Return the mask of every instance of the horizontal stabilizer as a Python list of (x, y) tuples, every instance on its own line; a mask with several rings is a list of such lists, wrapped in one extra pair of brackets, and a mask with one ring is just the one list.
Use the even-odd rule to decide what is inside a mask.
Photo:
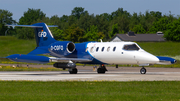
[(13, 61), (17, 62), (21, 62), (34, 63), (49, 63), (49, 59), (51, 59), (49, 57), (41, 56), (28, 55), (20, 54), (15, 54), (5, 57)]
[(49, 48), (43, 47), (38, 47), (29, 53), (27, 54), (29, 55), (33, 55), (46, 54), (50, 53), (47, 49)]
[[(6, 26), (19, 27), (25, 27), (38, 28), (43, 28), (43, 26), (31, 25), (6, 25)], [(57, 27), (59, 26), (53, 25), (46, 25), (49, 27)]]
[(29, 25), (6, 25), (6, 26), (21, 27), (26, 27), (33, 28), (35, 31), (35, 35), (37, 47), (49, 46), (51, 44), (55, 42), (56, 42), (56, 41), (53, 36), (50, 30), (49, 31), (49, 27), (59, 27), (55, 25), (47, 25), (44, 23), (35, 23), (37, 24)]

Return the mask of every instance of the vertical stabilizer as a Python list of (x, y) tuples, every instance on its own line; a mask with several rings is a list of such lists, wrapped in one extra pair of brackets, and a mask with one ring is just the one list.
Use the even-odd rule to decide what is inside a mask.
[[(37, 46), (37, 47), (46, 46), (50, 45), (52, 43), (56, 42), (56, 41), (53, 36), (47, 25), (44, 23), (38, 23), (31, 25), (34, 26), (41, 26), (39, 27), (34, 27), (35, 31), (35, 35)], [(52, 27), (57, 27), (55, 26), (49, 26)]]

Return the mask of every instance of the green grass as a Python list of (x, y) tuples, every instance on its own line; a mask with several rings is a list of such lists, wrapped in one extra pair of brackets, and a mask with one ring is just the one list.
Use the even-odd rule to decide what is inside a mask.
[(85, 82), (71, 81), (43, 82), (37, 81), (0, 81), (0, 100), (3, 101), (7, 100), (20, 101), (28, 100), (31, 101), (55, 101), (53, 100), (65, 101), (117, 101), (158, 101), (156, 100), (163, 101), (179, 101), (180, 99), (180, 81), (156, 81), (152, 82), (148, 81), (136, 81), (122, 82), (118, 82), (110, 81), (112, 82), (102, 81), (87, 81)]
[(173, 42), (167, 41), (169, 42), (138, 42), (138, 45), (141, 45), (139, 46), (148, 52), (158, 56), (174, 56), (172, 57), (177, 56), (179, 56), (180, 54), (180, 42)]
[(0, 66), (0, 71), (62, 71), (62, 69), (53, 67), (42, 67), (38, 68), (34, 67), (23, 67), (19, 66), (21, 67), (6, 66)]
[(1, 48), (0, 53), (0, 57), (5, 57), (12, 54), (26, 54), (33, 50), (34, 48), (35, 50), (36, 44), (35, 40), (27, 40), (17, 39), (16, 37), (8, 36), (0, 36), (0, 50)]

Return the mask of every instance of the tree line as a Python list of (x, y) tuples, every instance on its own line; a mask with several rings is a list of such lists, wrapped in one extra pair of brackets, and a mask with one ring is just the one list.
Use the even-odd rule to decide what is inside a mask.
[(168, 14), (164, 15), (163, 16), (161, 12), (157, 11), (147, 11), (143, 14), (140, 12), (139, 14), (134, 12), (132, 15), (128, 12), (122, 8), (119, 8), (115, 11), (110, 14), (106, 13), (105, 13), (98, 15), (90, 14), (81, 7), (76, 7), (71, 11), (71, 15), (63, 15), (61, 18), (56, 15), (50, 17), (47, 17), (45, 13), (39, 9), (28, 9), (19, 20), (19, 22), (16, 22), (12, 17), (13, 14), (9, 11), (0, 9), (0, 34), (1, 36), (6, 34), (9, 35), (13, 35), (21, 39), (33, 39), (35, 38), (34, 34), (34, 30), (30, 28), (20, 28), (16, 27), (14, 28), (5, 26), (5, 24), (12, 24), (29, 25), (40, 22), (43, 22), (49, 25), (58, 25), (58, 27), (56, 28), (50, 28), (56, 40), (60, 40), (62, 41), (67, 40), (75, 42), (94, 41), (99, 41), (97, 40), (102, 39), (105, 41), (109, 40), (113, 36), (118, 33), (120, 34), (124, 34), (130, 31), (132, 31), (138, 34), (145, 34), (149, 33), (152, 34), (161, 31), (164, 33), (164, 37), (168, 40), (175, 41), (180, 41), (180, 16), (176, 16), (176, 18), (171, 12)]

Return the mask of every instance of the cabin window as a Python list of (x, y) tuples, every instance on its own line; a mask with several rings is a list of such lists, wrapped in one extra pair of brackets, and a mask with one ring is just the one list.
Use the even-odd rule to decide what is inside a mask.
[(88, 46), (85, 51), (86, 53), (88, 50)]
[(139, 48), (136, 44), (132, 44), (130, 45), (126, 45), (122, 48), (125, 50), (139, 50)]
[(114, 47), (113, 50), (114, 52), (116, 49), (116, 47)]
[(104, 51), (104, 47), (102, 47), (102, 53)]
[(107, 50), (108, 53), (110, 51), (110, 47), (108, 47)]
[(98, 52), (99, 48), (98, 46), (96, 49), (96, 52)]

